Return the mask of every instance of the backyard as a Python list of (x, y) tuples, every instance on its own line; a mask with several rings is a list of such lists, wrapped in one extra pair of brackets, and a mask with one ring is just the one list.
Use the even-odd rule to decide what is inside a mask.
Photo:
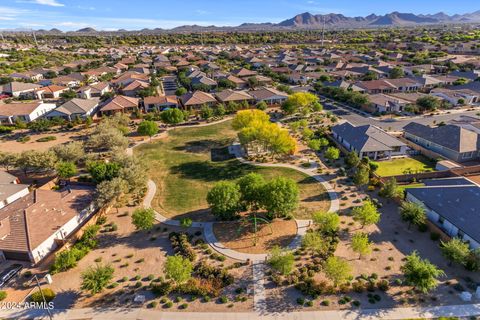
[(423, 156), (413, 156), (411, 157), (399, 158), (386, 161), (375, 162), (378, 164), (378, 168), (376, 172), (378, 175), (383, 177), (388, 176), (392, 176), (405, 174), (412, 173), (429, 172), (434, 171), (435, 167), (435, 163)]
[(213, 218), (209, 213), (206, 198), (207, 193), (216, 182), (223, 180), (235, 180), (251, 172), (258, 172), (268, 179), (278, 176), (288, 177), (296, 181), (300, 188), (301, 203), (294, 216), (300, 219), (309, 218), (314, 211), (327, 210), (329, 205), (328, 195), (322, 185), (312, 178), (295, 170), (284, 168), (261, 168), (243, 164), (236, 160), (225, 157), (219, 161), (211, 161), (211, 149), (221, 150), (231, 144), (236, 139), (236, 133), (231, 127), (231, 121), (221, 123), (205, 127), (193, 128), (180, 128), (170, 131), (167, 137), (149, 144), (140, 145), (135, 151), (149, 167), (149, 176), (156, 184), (158, 189), (152, 204), (155, 209), (166, 216), (178, 219), (188, 217), (198, 221), (212, 220)]

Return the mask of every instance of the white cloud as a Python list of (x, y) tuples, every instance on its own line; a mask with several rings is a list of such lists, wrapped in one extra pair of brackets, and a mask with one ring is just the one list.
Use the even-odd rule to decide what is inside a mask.
[(17, 3), (31, 3), (36, 4), (49, 6), (56, 7), (61, 7), (65, 6), (64, 4), (60, 3), (56, 0), (19, 0), (21, 1), (17, 1)]

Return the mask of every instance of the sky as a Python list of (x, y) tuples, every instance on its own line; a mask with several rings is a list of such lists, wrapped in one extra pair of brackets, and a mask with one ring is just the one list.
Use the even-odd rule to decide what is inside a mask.
[(235, 26), (245, 22), (271, 22), (276, 23), (292, 17), (299, 13), (308, 12), (314, 14), (339, 13), (349, 16), (365, 16), (372, 13), (383, 14), (395, 11), (421, 14), (436, 13), (441, 11), (450, 14), (473, 12), (480, 9), (480, 0), (404, 0), (400, 1), (386, 0), (232, 0), (0, 0), (0, 29), (46, 29), (57, 28), (65, 31), (76, 30), (86, 27), (92, 27), (98, 30), (115, 30), (119, 29), (136, 30), (147, 28), (172, 28), (177, 26), (190, 24), (228, 26)]

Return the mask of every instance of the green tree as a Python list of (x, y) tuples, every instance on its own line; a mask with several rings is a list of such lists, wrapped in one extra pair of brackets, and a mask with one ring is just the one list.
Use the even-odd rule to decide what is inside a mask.
[(268, 258), (268, 262), (271, 267), (275, 270), (284, 275), (287, 275), (291, 273), (293, 269), (295, 259), (293, 253), (290, 251), (283, 250), (277, 246), (271, 250)]
[(256, 104), (256, 108), (263, 111), (267, 110), (268, 106), (266, 102), (265, 101), (261, 101)]
[(224, 104), (221, 103), (217, 105), (213, 112), (215, 116), (219, 117), (223, 117), (226, 113), (226, 109)]
[(15, 153), (4, 152), (0, 152), (0, 166), (4, 168), (7, 172), (12, 168), (16, 166), (17, 166), (19, 155)]
[(89, 161), (91, 162), (87, 162), (87, 169), (93, 179), (96, 183), (100, 183), (107, 180), (111, 180), (116, 177), (118, 177), (121, 169), (119, 164), (115, 162), (93, 161)]
[(106, 180), (98, 184), (96, 190), (96, 200), (97, 206), (101, 208), (108, 205), (113, 204), (117, 209), (125, 204), (126, 198), (125, 198), (128, 192), (128, 185), (126, 181), (118, 177), (116, 177), (111, 180)]
[(445, 276), (444, 271), (440, 269), (436, 266), (426, 259), (421, 259), (417, 252), (415, 250), (413, 253), (406, 257), (406, 262), (401, 268), (402, 273), (403, 271), (405, 277), (408, 284), (412, 285), (414, 289), (417, 289), (425, 293), (429, 292), (430, 290), (435, 289), (438, 285), (438, 278)]
[(52, 150), (60, 161), (71, 162), (77, 163), (81, 161), (85, 158), (85, 154), (84, 147), (83, 143), (79, 141), (75, 141), (65, 144), (57, 145), (52, 148)]
[(340, 151), (338, 148), (331, 146), (333, 147), (328, 147), (326, 151), (325, 152), (325, 158), (332, 161), (339, 159), (340, 155)]
[(213, 214), (223, 220), (231, 220), (236, 216), (238, 212), (241, 199), (240, 187), (236, 184), (232, 182), (226, 181), (221, 181), (216, 184), (207, 194), (207, 201), (211, 209)]
[(333, 282), (335, 287), (344, 283), (352, 277), (352, 271), (351, 267), (348, 262), (341, 258), (332, 256), (325, 261), (324, 268), (325, 275)]
[(60, 178), (65, 179), (73, 177), (77, 172), (77, 168), (74, 162), (59, 162), (56, 167), (57, 174)]
[(355, 252), (359, 254), (359, 259), (360, 259), (364, 256), (370, 254), (372, 251), (372, 245), (370, 241), (367, 233), (363, 233), (359, 232), (353, 235), (351, 241), (351, 246), (354, 252)]
[(65, 91), (60, 94), (60, 97), (66, 100), (70, 100), (75, 98), (77, 97), (77, 93), (73, 90), (70, 89), (70, 90)]
[(468, 243), (464, 242), (458, 238), (453, 238), (447, 242), (441, 242), (441, 249), (442, 253), (447, 260), (449, 260), (449, 264), (456, 263), (463, 265), (465, 265), (467, 261), (468, 256), (470, 255), (470, 251)]
[(150, 138), (158, 133), (159, 129), (157, 124), (153, 121), (152, 121), (147, 120), (143, 121), (138, 125), (137, 132), (141, 135), (145, 136), (149, 136)]
[(302, 240), (302, 247), (306, 248), (313, 251), (317, 254), (320, 255), (324, 255), (328, 249), (328, 244), (320, 233), (315, 231), (311, 231), (306, 233)]
[(350, 168), (354, 168), (358, 166), (360, 163), (360, 159), (356, 152), (354, 151), (352, 151), (348, 153), (345, 159), (345, 161), (346, 165)]
[(361, 166), (358, 166), (353, 177), (353, 182), (358, 186), (363, 186), (369, 184), (370, 168), (364, 165), (359, 165)]
[(211, 118), (214, 114), (214, 112), (212, 108), (206, 105), (203, 105), (200, 111), (200, 115), (202, 119), (207, 120)]
[(354, 218), (360, 222), (362, 226), (362, 228), (366, 226), (378, 223), (380, 221), (380, 217), (381, 215), (377, 208), (372, 201), (368, 200), (365, 200), (362, 206), (358, 206), (353, 208), (352, 210), (352, 214)]
[(400, 208), (400, 213), (403, 220), (409, 223), (408, 228), (410, 228), (412, 224), (419, 226), (424, 224), (426, 220), (426, 212), (424, 207), (420, 204), (413, 202), (403, 201)]
[(175, 283), (180, 284), (187, 282), (192, 276), (193, 268), (192, 264), (190, 260), (179, 255), (173, 256), (168, 256), (164, 266), (164, 271), (167, 278), (173, 280)]
[(317, 96), (311, 93), (302, 92), (298, 92), (293, 94), (288, 97), (286, 101), (282, 104), (281, 109), (287, 114), (301, 113), (305, 115), (311, 112), (315, 109), (320, 109), (319, 105), (319, 101)]
[(90, 267), (85, 271), (81, 275), (82, 282), (81, 287), (82, 290), (90, 292), (93, 295), (98, 293), (102, 291), (110, 282), (113, 278), (114, 268), (109, 265), (104, 266), (100, 265), (96, 265), (95, 267)]
[(161, 118), (163, 122), (167, 124), (176, 125), (184, 121), (185, 119), (184, 114), (181, 110), (174, 108), (161, 112)]
[(262, 201), (262, 191), (264, 186), (266, 182), (262, 175), (255, 173), (250, 173), (243, 177), (238, 180), (238, 185), (240, 190), (241, 196), (241, 200), (247, 208), (251, 208), (255, 210), (259, 208)]
[(180, 87), (175, 91), (175, 95), (177, 96), (181, 96), (184, 95), (188, 92), (186, 88), (182, 87)]
[(268, 211), (268, 215), (272, 217), (287, 217), (298, 207), (299, 199), (299, 189), (295, 181), (291, 179), (283, 177), (278, 177), (271, 180), (265, 184), (262, 193), (262, 206)]
[(313, 214), (313, 218), (312, 216), (313, 221), (318, 228), (321, 233), (326, 234), (330, 234), (338, 231), (338, 230), (340, 223), (340, 218), (338, 214), (333, 212), (321, 212), (321, 211)]
[(139, 208), (133, 212), (131, 219), (132, 217), (132, 223), (136, 228), (138, 230), (150, 230), (153, 228), (155, 221), (155, 213), (153, 209), (151, 208), (146, 209), (148, 208), (143, 209)]
[(432, 111), (438, 109), (440, 106), (440, 100), (437, 98), (433, 96), (427, 95), (429, 96), (424, 96), (417, 99), (416, 102), (417, 106), (423, 111)]
[(405, 76), (405, 74), (402, 68), (400, 67), (396, 67), (392, 69), (389, 74), (390, 79), (396, 79), (401, 78)]
[(380, 196), (390, 199), (395, 198), (399, 198), (403, 196), (403, 192), (399, 187), (395, 178), (392, 177), (385, 182), (379, 193)]

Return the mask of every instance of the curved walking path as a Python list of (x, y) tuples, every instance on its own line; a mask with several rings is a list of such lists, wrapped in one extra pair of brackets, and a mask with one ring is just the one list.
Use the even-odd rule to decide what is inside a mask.
[[(192, 222), (190, 228), (199, 228), (203, 229), (204, 236), (207, 243), (215, 250), (223, 255), (237, 260), (246, 261), (252, 261), (253, 296), (254, 298), (254, 311), (260, 314), (267, 312), (267, 307), (265, 289), (265, 262), (268, 256), (266, 253), (262, 254), (252, 254), (239, 252), (228, 248), (219, 241), (214, 234), (213, 227), (214, 222)], [(265, 164), (248, 161), (243, 158), (243, 152), (240, 144), (235, 144), (229, 147), (230, 154), (234, 155), (239, 162), (253, 166), (268, 167), (281, 167), (295, 170), (313, 178), (325, 188), (330, 198), (330, 212), (336, 212), (339, 208), (339, 202), (337, 194), (329, 183), (318, 174), (316, 172), (319, 164), (315, 163), (309, 169), (303, 168), (289, 164)], [(288, 247), (290, 249), (294, 249), (300, 246), (303, 237), (307, 231), (311, 224), (311, 220), (295, 220), (297, 225), (297, 233), (295, 237)], [(157, 191), (154, 181), (148, 180), (148, 190), (143, 202), (144, 207), (153, 209), (151, 204)], [(167, 225), (176, 226), (180, 226), (180, 221), (168, 218), (154, 209), (156, 220)], [(150, 140), (145, 140), (127, 150), (127, 154), (133, 155), (133, 148), (144, 143), (150, 142)], [(168, 133), (168, 130), (159, 134), (157, 138)], [(214, 122), (209, 124), (203, 124), (203, 126), (215, 124)], [(225, 119), (216, 123), (227, 121)]]

